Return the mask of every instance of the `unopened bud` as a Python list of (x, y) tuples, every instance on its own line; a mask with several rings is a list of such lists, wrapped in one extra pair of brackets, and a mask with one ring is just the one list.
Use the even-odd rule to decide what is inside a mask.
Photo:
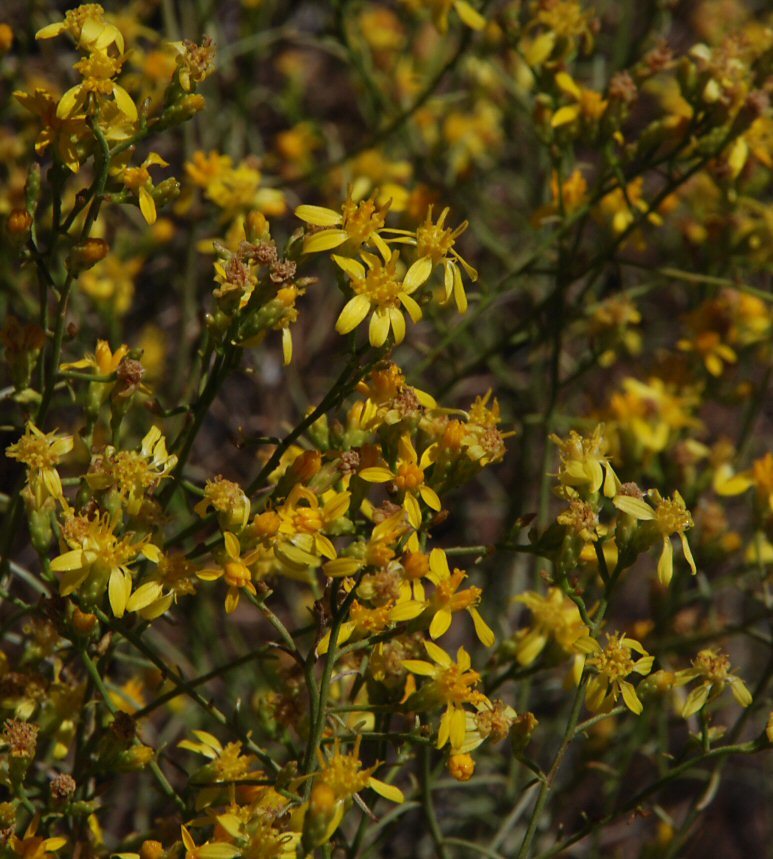
[(95, 238), (90, 238), (72, 248), (67, 259), (67, 266), (70, 271), (74, 273), (78, 273), (89, 269), (106, 257), (109, 250), (109, 245), (103, 239)]
[(33, 221), (31, 214), (26, 209), (16, 208), (9, 213), (6, 223), (6, 229), (11, 239), (17, 242), (21, 242), (25, 241), (30, 231)]
[(475, 762), (471, 755), (466, 754), (452, 754), (449, 759), (448, 764), (448, 769), (451, 776), (456, 780), (460, 782), (465, 782), (469, 780), (474, 773), (475, 767)]

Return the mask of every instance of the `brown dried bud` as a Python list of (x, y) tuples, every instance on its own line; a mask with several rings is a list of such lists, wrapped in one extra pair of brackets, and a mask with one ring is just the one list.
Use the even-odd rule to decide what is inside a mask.
[(12, 758), (25, 758), (32, 759), (35, 754), (39, 729), (37, 725), (15, 719), (8, 719), (5, 723), (5, 727), (2, 737), (3, 742), (9, 747), (9, 753)]
[(54, 776), (50, 783), (50, 791), (52, 799), (56, 802), (63, 802), (69, 799), (74, 793), (77, 787), (76, 780), (68, 774), (62, 773)]
[(294, 261), (285, 259), (276, 261), (271, 267), (270, 278), (274, 283), (284, 283), (292, 280), (298, 267)]
[(75, 630), (82, 635), (87, 635), (91, 633), (97, 624), (97, 616), (91, 613), (87, 613), (76, 607), (73, 612), (72, 617), (72, 623)]
[(117, 711), (113, 722), (110, 728), (115, 737), (121, 742), (127, 745), (133, 741), (136, 733), (136, 726), (135, 721), (129, 714), (122, 711)]
[(611, 99), (622, 102), (628, 105), (632, 104), (638, 97), (638, 89), (633, 79), (627, 71), (621, 71), (612, 76), (609, 86), (609, 95)]

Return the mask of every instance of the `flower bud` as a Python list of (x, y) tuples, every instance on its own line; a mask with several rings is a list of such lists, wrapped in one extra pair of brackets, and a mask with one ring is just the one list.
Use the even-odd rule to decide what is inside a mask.
[(475, 767), (475, 762), (471, 755), (467, 754), (452, 754), (449, 759), (448, 764), (448, 769), (451, 776), (456, 780), (460, 782), (468, 782), (474, 773)]
[(95, 238), (90, 238), (73, 247), (67, 259), (67, 267), (72, 273), (76, 274), (89, 269), (106, 257), (109, 250), (109, 245), (103, 239)]

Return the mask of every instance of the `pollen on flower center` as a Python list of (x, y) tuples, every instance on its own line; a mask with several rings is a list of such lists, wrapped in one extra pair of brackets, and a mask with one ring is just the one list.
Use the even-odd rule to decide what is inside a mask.
[(43, 469), (52, 467), (58, 464), (59, 456), (50, 444), (50, 439), (44, 436), (23, 435), (13, 446), (12, 456), (32, 469)]
[(622, 636), (612, 636), (609, 640), (605, 650), (589, 658), (588, 662), (593, 665), (613, 682), (624, 678), (633, 671), (635, 663), (630, 648), (621, 643)]
[(96, 51), (90, 55), (80, 60), (75, 64), (75, 68), (85, 79), (84, 84), (86, 88), (105, 93), (110, 93), (113, 88), (106, 83), (120, 72), (122, 65), (122, 60), (113, 58), (101, 51)]
[(411, 463), (407, 463), (400, 466), (394, 482), (400, 490), (406, 490), (411, 491), (415, 490), (424, 483), (424, 471), (415, 464)]
[(693, 522), (692, 517), (685, 507), (684, 503), (679, 500), (673, 499), (664, 499), (660, 501), (655, 512), (655, 517), (658, 528), (664, 534), (682, 533), (693, 526)]
[(367, 787), (370, 776), (370, 770), (362, 770), (362, 762), (353, 755), (346, 755), (336, 754), (327, 764), (319, 776), (319, 781), (330, 788), (339, 799), (353, 795)]
[(251, 575), (250, 571), (243, 563), (236, 561), (227, 561), (224, 566), (224, 577), (229, 586), (239, 588), (244, 587), (251, 579)]
[(471, 670), (463, 671), (456, 665), (452, 665), (437, 674), (435, 680), (442, 699), (447, 702), (461, 704), (470, 700), (472, 689), (478, 683), (480, 676), (478, 672)]
[(693, 662), (694, 667), (700, 671), (703, 675), (713, 683), (722, 683), (727, 681), (727, 677), (730, 666), (730, 661), (728, 656), (724, 653), (709, 649), (700, 651)]
[(349, 199), (343, 205), (342, 211), (343, 217), (343, 227), (353, 241), (359, 244), (364, 243), (372, 233), (384, 227), (385, 221), (385, 212), (377, 208), (375, 203), (371, 198), (357, 203)]
[(417, 249), (419, 257), (428, 256), (435, 265), (447, 255), (454, 243), (455, 239), (453, 230), (441, 227), (437, 224), (427, 223), (417, 228)]
[(398, 296), (403, 290), (402, 282), (395, 279), (395, 269), (396, 255), (394, 255), (388, 264), (384, 265), (379, 261), (368, 271), (364, 278), (353, 279), (352, 286), (355, 293), (366, 295), (374, 303), (380, 306), (396, 306), (398, 302)]

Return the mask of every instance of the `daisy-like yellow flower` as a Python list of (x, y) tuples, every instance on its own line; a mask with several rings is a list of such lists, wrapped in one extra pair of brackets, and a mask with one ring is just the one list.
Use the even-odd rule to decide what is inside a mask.
[(220, 842), (212, 842), (208, 841), (201, 845), (197, 846), (193, 837), (186, 826), (181, 826), (181, 838), (186, 851), (185, 854), (185, 859), (234, 859), (242, 854), (241, 848), (231, 844)]
[(118, 177), (125, 187), (137, 196), (140, 210), (146, 222), (150, 225), (156, 223), (157, 215), (155, 202), (152, 194), (153, 184), (149, 170), (151, 166), (167, 167), (168, 163), (158, 154), (151, 152), (140, 166), (121, 168)]
[(204, 488), (204, 496), (194, 507), (195, 512), (202, 517), (208, 514), (210, 507), (217, 511), (219, 524), (223, 530), (235, 530), (242, 531), (247, 525), (251, 509), (250, 502), (243, 489), (236, 483), (225, 478), (218, 474), (212, 479), (207, 481)]
[(495, 635), (483, 619), (477, 609), (482, 593), (481, 589), (473, 586), (460, 591), (459, 587), (468, 575), (461, 569), (450, 570), (445, 552), (439, 548), (434, 548), (429, 555), (429, 571), (426, 576), (436, 587), (430, 603), (433, 615), (429, 630), (432, 639), (437, 639), (446, 633), (451, 626), (453, 614), (459, 611), (467, 611), (472, 619), (477, 637), (484, 646), (491, 647), (495, 641)]
[(66, 12), (63, 20), (47, 25), (36, 33), (36, 40), (45, 40), (65, 33), (73, 39), (79, 49), (87, 51), (100, 50), (106, 50), (114, 44), (120, 53), (124, 53), (124, 40), (120, 31), (113, 25), (104, 20), (104, 9), (100, 4), (90, 3), (81, 5)]
[(74, 362), (64, 363), (59, 366), (61, 370), (93, 368), (98, 375), (109, 375), (115, 372), (123, 359), (127, 356), (129, 349), (128, 345), (122, 344), (113, 352), (107, 340), (98, 340), (94, 355), (88, 354), (82, 359)]
[(193, 595), (197, 589), (196, 565), (187, 559), (180, 551), (162, 555), (150, 578), (134, 590), (127, 603), (127, 611), (138, 613), (144, 620), (153, 620), (164, 614), (179, 597)]
[(526, 592), (513, 599), (527, 606), (532, 614), (532, 624), (517, 638), (516, 649), (516, 658), (520, 665), (531, 665), (543, 650), (551, 638), (568, 654), (589, 653), (593, 647), (588, 628), (582, 620), (577, 605), (557, 587), (550, 587), (546, 596), (533, 592)]
[(275, 511), (278, 517), (275, 521), (276, 531), (271, 536), (276, 557), (290, 574), (304, 573), (310, 568), (318, 567), (324, 557), (332, 561), (337, 555), (334, 545), (323, 532), (344, 515), (349, 505), (350, 493), (330, 491), (323, 498), (323, 504), (312, 490), (300, 484), (296, 484), (283, 505)]
[[(424, 603), (409, 599), (396, 601), (392, 600), (383, 605), (372, 608), (362, 605), (359, 601), (354, 600), (349, 613), (350, 619), (340, 625), (337, 641), (338, 645), (342, 645), (353, 637), (360, 638), (378, 634), (393, 624), (414, 619), (424, 611)], [(322, 655), (328, 652), (330, 640), (330, 630), (321, 640), (317, 648), (318, 655)]]
[(317, 753), (321, 769), (315, 777), (315, 785), (321, 784), (331, 789), (337, 802), (348, 800), (366, 787), (371, 789), (383, 797), (397, 803), (404, 802), (404, 795), (398, 788), (373, 777), (372, 773), (378, 768), (378, 763), (368, 768), (364, 768), (359, 757), (359, 749), (362, 737), (358, 735), (351, 753), (345, 754), (341, 752), (340, 743), (336, 740), (332, 755), (326, 757), (319, 749)]
[(644, 499), (628, 495), (616, 495), (612, 502), (618, 509), (640, 521), (651, 522), (656, 534), (662, 538), (662, 549), (657, 568), (659, 580), (664, 587), (669, 584), (673, 575), (673, 548), (670, 538), (674, 533), (679, 536), (685, 557), (694, 576), (697, 571), (690, 547), (684, 532), (693, 526), (692, 516), (688, 510), (680, 493), (676, 491), (672, 499), (661, 497), (657, 490), (653, 490), (648, 493), (656, 504), (654, 510)]
[(47, 859), (63, 848), (67, 843), (67, 839), (63, 837), (55, 837), (45, 838), (37, 835), (37, 829), (40, 822), (40, 816), (36, 815), (30, 822), (23, 836), (10, 835), (9, 845), (13, 855), (25, 859)]
[(25, 431), (19, 440), (6, 448), (6, 456), (27, 465), (27, 480), (35, 505), (39, 508), (48, 497), (52, 497), (64, 504), (62, 484), (56, 467), (62, 457), (71, 452), (73, 448), (73, 437), (69, 435), (57, 435), (56, 432), (44, 433), (30, 421), (26, 426)]
[(381, 483), (392, 482), (397, 490), (404, 494), (403, 506), (406, 512), (411, 526), (417, 530), (421, 527), (422, 515), (419, 498), (432, 510), (440, 511), (442, 506), (438, 495), (425, 481), (424, 464), (420, 464), (418, 456), (409, 436), (406, 434), (401, 436), (398, 445), (398, 457), (394, 471), (382, 466), (367, 467), (360, 470), (359, 475), (366, 482)]
[(92, 489), (99, 490), (114, 488), (126, 505), (126, 509), (133, 516), (139, 512), (147, 492), (157, 485), (159, 481), (168, 476), (177, 463), (177, 457), (167, 452), (166, 441), (159, 428), (154, 425), (142, 440), (139, 451), (117, 450), (112, 446), (106, 447), (104, 452), (94, 463), (91, 470), (86, 474), (86, 480)]
[(378, 205), (376, 192), (365, 200), (355, 201), (350, 194), (342, 205), (340, 213), (325, 207), (304, 204), (296, 208), (295, 213), (298, 218), (314, 227), (321, 228), (304, 236), (303, 253), (311, 253), (330, 250), (340, 247), (346, 243), (355, 251), (364, 244), (372, 244), (385, 258), (389, 258), (387, 246), (380, 234), (384, 227), (386, 216), (390, 206), (389, 201)]
[(598, 92), (578, 85), (568, 73), (562, 71), (557, 74), (555, 80), (559, 89), (573, 100), (573, 104), (561, 107), (554, 114), (551, 120), (551, 124), (554, 128), (572, 123), (579, 119), (583, 119), (589, 123), (595, 123), (601, 118), (606, 110), (608, 103)]
[[(370, 539), (366, 542), (357, 542), (348, 547), (346, 554), (324, 564), (324, 574), (331, 577), (352, 576), (365, 567), (385, 568), (396, 556), (396, 544), (410, 529), (404, 509), (398, 509), (395, 513), (374, 525)], [(416, 599), (423, 600), (423, 596), (416, 595)], [(404, 596), (409, 599), (410, 594)]]
[[(627, 708), (637, 715), (642, 712), (643, 706), (632, 684), (626, 678), (633, 673), (645, 676), (650, 673), (654, 660), (639, 642), (622, 634), (607, 634), (607, 644), (604, 649), (592, 638), (591, 650), (596, 651), (586, 659), (586, 665), (594, 669), (594, 673), (588, 682), (586, 690), (586, 704), (591, 711), (602, 712), (610, 710), (621, 695)], [(634, 653), (640, 654), (638, 659), (634, 657)]]
[(702, 709), (707, 702), (717, 698), (728, 685), (735, 699), (745, 709), (752, 701), (752, 695), (741, 678), (730, 672), (730, 661), (728, 655), (716, 648), (707, 648), (699, 652), (692, 663), (692, 668), (676, 672), (676, 684), (681, 686), (696, 679), (701, 681), (689, 694), (681, 709), (682, 718), (687, 718)]
[(450, 741), (453, 748), (461, 748), (464, 744), (466, 729), (466, 713), (464, 703), (477, 704), (486, 697), (474, 690), (480, 679), (479, 673), (471, 669), (471, 661), (468, 653), (462, 646), (458, 649), (456, 662), (441, 648), (432, 641), (424, 641), (425, 650), (433, 662), (411, 659), (402, 661), (402, 665), (413, 674), (430, 678), (430, 682), (409, 697), (405, 704), (408, 709), (429, 709), (439, 706), (446, 708), (441, 718), (436, 748), (442, 748)]
[(225, 609), (228, 614), (234, 612), (240, 601), (241, 591), (245, 590), (255, 596), (257, 591), (252, 580), (253, 575), (250, 567), (261, 555), (260, 549), (255, 549), (242, 556), (240, 543), (236, 535), (230, 532), (224, 532), (224, 538), (225, 556), (218, 566), (205, 568), (197, 572), (197, 577), (204, 581), (215, 581), (223, 577), (228, 586), (228, 590), (225, 602)]
[(591, 436), (583, 436), (572, 429), (565, 440), (554, 434), (550, 434), (550, 440), (558, 446), (561, 463), (557, 477), (569, 496), (579, 496), (587, 499), (588, 494), (594, 494), (602, 490), (604, 495), (610, 498), (614, 496), (620, 484), (606, 454), (607, 446), (603, 425), (597, 425)]
[(372, 312), (369, 325), (369, 341), (375, 347), (381, 347), (386, 341), (391, 327), (395, 343), (400, 344), (405, 336), (406, 327), (403, 310), (407, 311), (414, 324), (422, 318), (421, 308), (411, 295), (418, 287), (419, 283), (407, 284), (397, 276), (398, 255), (384, 245), (381, 249), (382, 258), (369, 253), (362, 253), (361, 257), (365, 265), (353, 259), (334, 255), (333, 259), (349, 277), (354, 296), (345, 305), (336, 322), (336, 331), (343, 335), (351, 332)]
[(143, 557), (157, 564), (161, 556), (160, 549), (145, 538), (134, 542), (133, 535), (117, 536), (114, 532), (115, 524), (110, 521), (106, 514), (95, 519), (79, 514), (67, 517), (62, 529), (63, 541), (71, 548), (51, 561), (51, 571), (60, 574), (60, 594), (64, 597), (78, 590), (91, 600), (99, 599), (107, 589), (111, 608), (115, 616), (120, 618), (125, 613), (132, 589), (132, 573), (128, 567)]
[(482, 30), (486, 24), (485, 18), (466, 0), (417, 0), (403, 0), (406, 4), (419, 10), (428, 8), (434, 25), (440, 33), (447, 33), (449, 16), (453, 9), (464, 24), (474, 30)]
[(454, 246), (457, 238), (469, 227), (466, 220), (454, 229), (444, 226), (450, 209), (445, 207), (435, 223), (432, 219), (432, 206), (430, 206), (424, 222), (413, 233), (403, 230), (387, 230), (398, 236), (393, 242), (412, 245), (417, 248), (418, 259), (409, 267), (403, 281), (404, 285), (416, 288), (427, 281), (435, 266), (441, 265), (444, 270), (445, 301), (449, 302), (453, 298), (460, 313), (467, 312), (467, 300), (462, 281), (460, 265), (472, 282), (477, 281), (478, 273), (468, 262), (463, 259)]
[(74, 67), (83, 76), (83, 81), (65, 92), (58, 103), (56, 115), (61, 119), (68, 118), (82, 111), (88, 112), (89, 97), (93, 95), (97, 102), (104, 101), (107, 96), (112, 96), (119, 112), (132, 122), (136, 122), (138, 118), (137, 108), (128, 92), (112, 79), (120, 73), (125, 57), (114, 57), (102, 50), (96, 49), (90, 55), (79, 60)]

